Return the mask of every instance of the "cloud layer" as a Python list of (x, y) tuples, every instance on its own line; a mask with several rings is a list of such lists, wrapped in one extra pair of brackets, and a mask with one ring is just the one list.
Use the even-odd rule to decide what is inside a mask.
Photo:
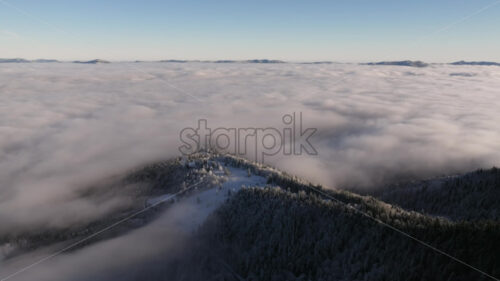
[[(144, 163), (178, 155), (179, 133), (183, 127), (196, 127), (198, 119), (206, 119), (212, 128), (283, 127), (282, 115), (302, 111), (304, 126), (318, 128), (312, 142), (319, 155), (284, 156), (280, 154), (266, 159), (269, 163), (310, 180), (333, 187), (372, 187), (405, 177), (427, 177), (498, 165), (500, 161), (500, 98), (500, 67), (434, 65), (424, 68), (338, 64), (309, 65), (303, 64), (286, 64), (132, 63), (120, 63), (105, 65), (60, 64), (2, 64), (0, 68), (0, 232), (42, 227), (58, 227), (102, 216), (128, 203), (120, 198), (99, 203), (83, 200), (75, 194), (97, 181)], [(454, 73), (467, 73), (472, 75), (449, 75)]]

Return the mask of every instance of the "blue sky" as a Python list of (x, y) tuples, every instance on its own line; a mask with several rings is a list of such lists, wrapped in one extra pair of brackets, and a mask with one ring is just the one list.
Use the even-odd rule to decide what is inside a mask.
[(418, 59), (437, 62), (459, 60), (489, 60), (500, 61), (500, 1), (490, 0), (463, 1), (459, 0), (433, 1), (429, 0), (409, 1), (403, 0), (289, 1), (237, 1), (171, 1), (87, 0), (83, 1), (59, 0), (0, 0), (0, 57), (53, 58), (65, 60), (102, 58), (112, 60), (201, 59), (237, 59), (266, 58), (303, 61), (308, 60), (361, 61), (403, 59)]

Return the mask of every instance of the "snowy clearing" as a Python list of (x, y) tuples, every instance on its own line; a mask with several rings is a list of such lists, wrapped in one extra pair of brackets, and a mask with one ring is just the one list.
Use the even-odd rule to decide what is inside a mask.
[[(176, 226), (183, 231), (190, 234), (200, 226), (210, 214), (226, 200), (231, 194), (239, 191), (242, 187), (259, 186), (264, 187), (266, 183), (266, 179), (260, 176), (254, 175), (248, 175), (248, 170), (234, 167), (227, 167), (230, 173), (225, 182), (219, 187), (205, 189), (202, 187), (194, 192), (185, 197), (180, 197), (176, 203), (168, 207), (168, 210), (158, 219), (160, 224), (163, 221), (168, 221), (167, 227), (171, 227), (173, 221)], [(162, 199), (171, 198), (172, 195), (166, 193), (166, 195), (153, 198), (149, 203), (157, 202)]]

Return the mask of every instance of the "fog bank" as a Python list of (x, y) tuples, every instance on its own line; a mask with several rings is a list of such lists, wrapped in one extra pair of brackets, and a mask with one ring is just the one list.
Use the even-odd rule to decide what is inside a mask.
[[(198, 119), (206, 119), (210, 128), (284, 127), (282, 115), (302, 112), (304, 126), (318, 128), (311, 141), (319, 155), (277, 155), (266, 158), (266, 162), (315, 182), (332, 187), (371, 187), (404, 177), (422, 178), (499, 165), (500, 159), (500, 98), (500, 67), (435, 65), (424, 68), (338, 64), (307, 65), (303, 64), (271, 64), (149, 63), (88, 64), (0, 64), (0, 216), (1, 232), (42, 227), (59, 227), (78, 222), (92, 220), (129, 204), (125, 197), (98, 203), (79, 198), (78, 194), (92, 183), (144, 163), (179, 155), (179, 132), (186, 127), (196, 127)], [(452, 75), (465, 72), (469, 75)]]

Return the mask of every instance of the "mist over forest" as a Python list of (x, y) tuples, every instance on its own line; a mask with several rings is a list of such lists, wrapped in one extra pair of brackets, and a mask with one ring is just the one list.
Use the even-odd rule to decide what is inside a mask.
[[(30, 232), (61, 231), (103, 219), (117, 212), (141, 205), (130, 195), (143, 187), (134, 182), (116, 186), (116, 179), (143, 165), (179, 156), (179, 133), (185, 127), (196, 127), (199, 119), (206, 119), (210, 128), (285, 128), (282, 118), (285, 114), (301, 113), (304, 127), (317, 129), (310, 141), (319, 154), (284, 155), (280, 153), (265, 158), (265, 163), (328, 189), (381, 190), (401, 181), (420, 180), (462, 173), (500, 165), (500, 101), (497, 96), (500, 85), (500, 67), (490, 66), (433, 64), (419, 68), (394, 65), (316, 64), (282, 63), (278, 64), (208, 63), (144, 63), (97, 64), (48, 63), (4, 64), (0, 66), (0, 237), (11, 237)], [(186, 241), (176, 233), (172, 218), (187, 216), (191, 207), (187, 205), (170, 210), (171, 215), (133, 233), (93, 245), (49, 262), (37, 271), (19, 279), (57, 280), (78, 275), (77, 267), (89, 267), (97, 276), (113, 267), (122, 268), (128, 264), (137, 264), (170, 252), (180, 251)], [(18, 263), (8, 262), (8, 270), (51, 251), (50, 247), (44, 248)], [(9, 245), (0, 245), (0, 267), (10, 251)], [(126, 192), (94, 192), (108, 184)], [(139, 252), (131, 259), (119, 255), (132, 251)], [(244, 157), (252, 161), (255, 150), (249, 149)], [(96, 260), (110, 261), (103, 269)], [(57, 276), (50, 270), (51, 266), (61, 269)], [(290, 201), (289, 194), (278, 194)], [(400, 197), (389, 197), (397, 203)]]

